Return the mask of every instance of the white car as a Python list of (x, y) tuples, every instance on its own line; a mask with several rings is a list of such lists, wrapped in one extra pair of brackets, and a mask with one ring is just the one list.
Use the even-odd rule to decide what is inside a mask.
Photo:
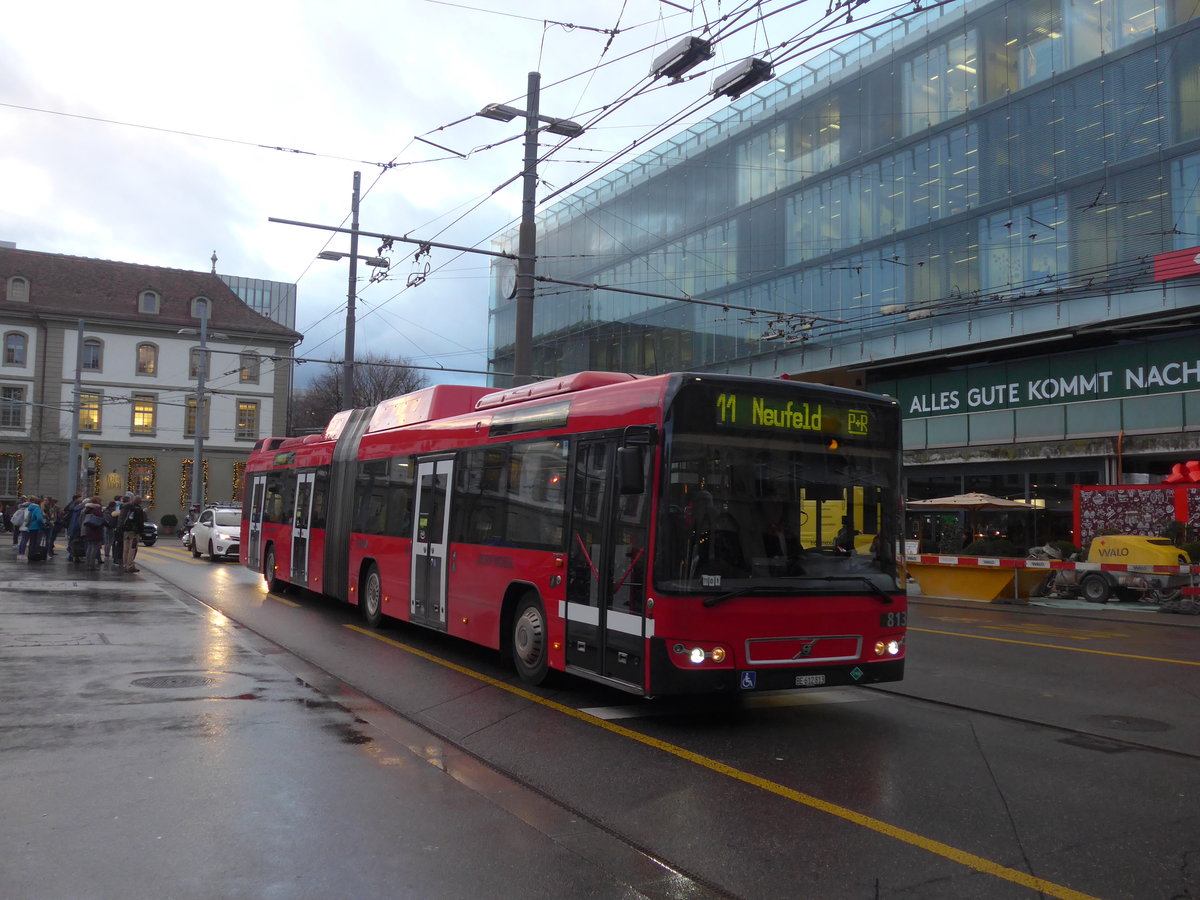
[(204, 509), (191, 530), (191, 549), (193, 557), (198, 558), (206, 554), (212, 562), (225, 557), (239, 558), (242, 516), (242, 510), (238, 508), (217, 508)]

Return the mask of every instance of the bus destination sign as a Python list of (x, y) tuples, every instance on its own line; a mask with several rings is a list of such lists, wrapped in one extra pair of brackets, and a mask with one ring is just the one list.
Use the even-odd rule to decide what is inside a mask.
[(828, 404), (800, 402), (772, 397), (727, 393), (719, 393), (715, 400), (715, 423), (719, 426), (734, 426), (771, 431), (802, 431), (851, 436), (866, 436), (870, 430), (870, 412), (864, 409), (831, 408)]

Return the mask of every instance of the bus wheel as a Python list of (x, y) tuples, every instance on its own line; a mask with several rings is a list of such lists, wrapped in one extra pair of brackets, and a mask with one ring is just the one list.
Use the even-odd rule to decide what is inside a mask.
[(382, 601), (382, 590), (381, 579), (377, 567), (372, 563), (362, 584), (359, 599), (359, 604), (363, 618), (367, 626), (371, 628), (377, 628), (381, 625), (383, 617), (381, 605)]
[(1101, 575), (1088, 575), (1083, 578), (1079, 588), (1085, 600), (1092, 603), (1107, 603), (1112, 593), (1112, 588), (1108, 581)]
[(267, 551), (265, 559), (263, 572), (266, 579), (268, 591), (275, 593), (281, 593), (285, 590), (286, 584), (275, 575), (276, 569), (276, 558), (274, 549), (272, 548)]
[(546, 616), (541, 602), (535, 593), (527, 593), (519, 602), (515, 613), (512, 635), (512, 649), (515, 666), (522, 680), (534, 685), (542, 684), (548, 673), (548, 660)]

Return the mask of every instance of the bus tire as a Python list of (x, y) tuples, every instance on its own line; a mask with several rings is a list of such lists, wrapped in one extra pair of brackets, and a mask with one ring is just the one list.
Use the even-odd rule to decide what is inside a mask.
[(383, 620), (382, 607), (382, 583), (377, 566), (373, 562), (369, 567), (361, 585), (359, 597), (359, 605), (362, 617), (367, 627), (374, 629), (379, 628)]
[(1107, 603), (1112, 593), (1112, 587), (1106, 578), (1101, 575), (1091, 574), (1084, 577), (1080, 584), (1080, 589), (1085, 601), (1093, 603)]
[(276, 569), (276, 556), (273, 546), (267, 550), (264, 561), (263, 573), (267, 583), (268, 592), (275, 593), (282, 593), (286, 588), (286, 583), (280, 579), (275, 575)]
[(528, 592), (519, 600), (513, 619), (511, 644), (513, 661), (517, 671), (522, 680), (532, 685), (543, 684), (549, 672), (547, 623), (544, 608), (536, 593)]

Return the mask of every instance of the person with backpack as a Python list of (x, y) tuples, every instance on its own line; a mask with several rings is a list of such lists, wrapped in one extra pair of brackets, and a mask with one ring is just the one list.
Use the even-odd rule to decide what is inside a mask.
[(45, 516), (38, 497), (30, 498), (26, 511), (25, 520), (22, 525), (22, 536), (17, 555), (25, 555), (29, 561), (40, 561), (45, 559), (45, 552), (42, 546), (43, 532), (46, 526)]
[(139, 539), (146, 521), (145, 513), (141, 506), (141, 497), (126, 494), (127, 502), (122, 506), (121, 517), (122, 547), (122, 563), (123, 571), (127, 573), (133, 573), (141, 571), (135, 564)]
[(28, 501), (26, 497), (21, 497), (17, 508), (13, 513), (10, 519), (10, 526), (12, 530), (12, 545), (14, 550), (20, 553), (19, 547), (19, 543), (27, 513)]

